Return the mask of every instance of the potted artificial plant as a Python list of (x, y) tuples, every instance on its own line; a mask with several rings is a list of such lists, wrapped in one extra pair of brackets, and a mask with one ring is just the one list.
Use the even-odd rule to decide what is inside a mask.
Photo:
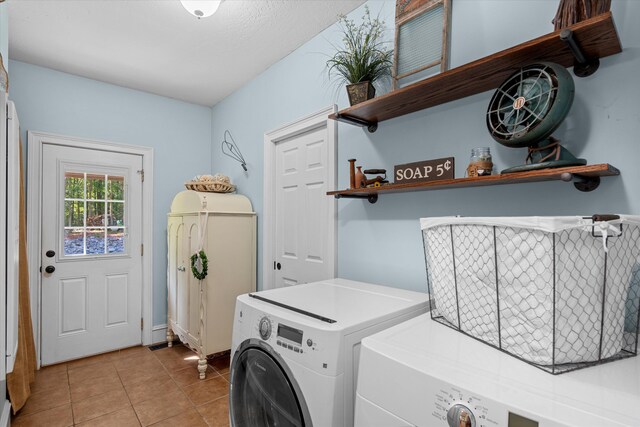
[(344, 15), (340, 15), (339, 24), (343, 34), (343, 48), (336, 47), (337, 51), (327, 62), (329, 77), (337, 79), (338, 84), (348, 83), (346, 87), (351, 106), (375, 97), (375, 90), (373, 83), (378, 80), (389, 77), (391, 73), (393, 51), (388, 48), (384, 39), (384, 22), (378, 18), (372, 19), (370, 13), (369, 8), (365, 5), (365, 13), (363, 17), (362, 24), (358, 26)]

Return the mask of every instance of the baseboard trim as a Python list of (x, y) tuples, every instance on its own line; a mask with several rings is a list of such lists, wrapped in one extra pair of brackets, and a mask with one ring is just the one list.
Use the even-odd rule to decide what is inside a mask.
[(11, 408), (10, 402), (7, 400), (5, 400), (0, 418), (0, 426), (2, 427), (6, 427), (10, 426)]
[(166, 338), (167, 324), (163, 324), (159, 325), (154, 325), (152, 328), (152, 342), (149, 344), (155, 344), (163, 342), (166, 342)]

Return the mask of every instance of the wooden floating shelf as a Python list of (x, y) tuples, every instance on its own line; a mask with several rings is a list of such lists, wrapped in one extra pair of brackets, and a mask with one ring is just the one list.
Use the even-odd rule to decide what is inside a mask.
[(573, 181), (576, 188), (582, 191), (593, 191), (598, 185), (601, 177), (620, 175), (620, 170), (608, 164), (590, 165), (560, 168), (495, 175), (473, 178), (462, 178), (424, 182), (420, 182), (397, 184), (390, 184), (377, 187), (331, 191), (326, 194), (339, 198), (362, 198), (367, 199), (374, 204), (379, 194), (418, 191), (501, 185), (560, 180), (568, 182)]
[[(332, 114), (329, 118), (356, 125), (368, 127), (371, 132), (375, 131), (378, 123), (387, 120), (476, 94), (495, 89), (515, 71), (525, 65), (541, 61), (555, 62), (567, 67), (573, 66), (576, 59), (567, 42), (561, 40), (559, 30), (434, 76)], [(573, 33), (573, 38), (586, 58), (597, 59), (620, 53), (622, 49), (611, 11), (568, 27)]]

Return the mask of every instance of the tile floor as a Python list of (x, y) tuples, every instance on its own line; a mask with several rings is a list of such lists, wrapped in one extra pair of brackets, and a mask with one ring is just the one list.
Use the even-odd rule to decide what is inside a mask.
[(136, 426), (228, 426), (229, 356), (210, 360), (206, 380), (199, 380), (197, 372), (197, 356), (181, 344), (173, 347), (152, 351), (145, 347), (136, 347), (43, 368), (37, 372), (30, 399), (18, 414), (11, 421), (13, 426), (43, 426), (52, 427), (83, 426), (115, 426), (119, 427)]

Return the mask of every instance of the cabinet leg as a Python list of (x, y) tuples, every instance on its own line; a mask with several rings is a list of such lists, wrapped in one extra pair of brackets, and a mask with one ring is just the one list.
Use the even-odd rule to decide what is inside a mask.
[(168, 346), (170, 349), (173, 345), (173, 341), (175, 337), (174, 333), (173, 332), (169, 326), (167, 329), (166, 339), (167, 339)]
[(201, 355), (199, 360), (198, 363), (199, 379), (204, 380), (206, 375), (207, 365), (207, 360), (206, 356)]

